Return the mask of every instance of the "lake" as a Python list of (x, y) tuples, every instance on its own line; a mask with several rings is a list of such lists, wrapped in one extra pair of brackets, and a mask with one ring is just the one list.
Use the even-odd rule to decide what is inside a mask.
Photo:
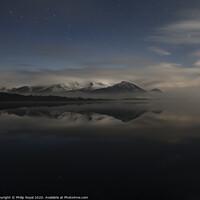
[(177, 99), (163, 102), (157, 100), (145, 101), (126, 101), (106, 102), (43, 106), (36, 105), (32, 106), (9, 105), (0, 108), (0, 156), (1, 160), (0, 183), (0, 195), (46, 195), (87, 196), (91, 199), (109, 199), (160, 199), (200, 199), (199, 185), (200, 179), (200, 109), (197, 102), (184, 101)]

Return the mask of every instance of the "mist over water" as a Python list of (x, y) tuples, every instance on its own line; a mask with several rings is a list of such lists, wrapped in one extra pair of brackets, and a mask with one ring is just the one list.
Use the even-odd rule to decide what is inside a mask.
[(43, 106), (36, 105), (32, 106), (14, 106), (2, 107), (0, 111), (0, 155), (1, 159), (0, 186), (0, 194), (37, 194), (82, 195), (89, 196), (89, 199), (164, 199), (196, 199), (200, 197), (198, 185), (200, 178), (199, 168), (200, 164), (200, 109), (197, 101), (184, 101), (180, 99), (166, 100), (155, 100), (106, 102)]

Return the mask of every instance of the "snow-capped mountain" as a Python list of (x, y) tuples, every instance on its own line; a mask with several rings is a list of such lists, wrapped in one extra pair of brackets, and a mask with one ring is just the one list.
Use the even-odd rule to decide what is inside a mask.
[[(43, 94), (52, 93), (59, 93), (77, 91), (89, 91), (101, 88), (107, 87), (108, 85), (103, 83), (97, 82), (98, 83), (92, 82), (81, 84), (77, 82), (69, 82), (71, 83), (63, 84), (58, 84), (46, 85), (28, 86), (24, 86), (17, 88), (13, 88), (9, 90), (8, 91), (8, 92), (13, 93), (26, 94), (39, 93)], [(0, 91), (5, 92), (6, 90), (5, 88), (1, 90)]]
[(124, 93), (135, 92), (139, 93), (137, 92), (142, 92), (146, 93), (147, 91), (143, 89), (132, 83), (125, 81), (120, 82), (122, 83), (115, 84), (115, 85), (104, 88), (98, 89), (95, 90), (96, 93)]
[(92, 82), (84, 83), (72, 82), (65, 84), (57, 84), (47, 85), (27, 86), (21, 86), (23, 87), (9, 89), (9, 90), (5, 88), (1, 88), (0, 91), (5, 92), (23, 94), (35, 94), (44, 95), (49, 94), (47, 95), (72, 94), (76, 92), (87, 93), (93, 94), (91, 93), (97, 94), (106, 93), (104, 94), (117, 93), (147, 93), (147, 91), (143, 89), (132, 83), (125, 81), (121, 82), (111, 86), (108, 84), (100, 82)]

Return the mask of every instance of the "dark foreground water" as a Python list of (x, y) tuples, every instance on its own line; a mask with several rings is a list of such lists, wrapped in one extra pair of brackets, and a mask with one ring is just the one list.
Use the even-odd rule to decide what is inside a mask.
[(177, 100), (174, 102), (162, 103), (158, 101), (128, 102), (119, 103), (114, 102), (58, 106), (37, 106), (31, 107), (25, 106), (21, 107), (8, 105), (8, 108), (2, 107), (0, 111), (0, 195), (46, 195), (87, 196), (91, 199), (99, 200), (126, 199), (162, 199), (191, 200), (200, 198), (200, 109), (197, 103), (184, 103)]

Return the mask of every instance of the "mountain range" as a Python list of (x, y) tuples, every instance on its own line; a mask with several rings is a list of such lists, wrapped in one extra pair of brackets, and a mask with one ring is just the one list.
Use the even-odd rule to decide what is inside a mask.
[[(108, 84), (102, 83), (98, 83), (90, 82), (87, 84), (83, 85), (78, 83), (79, 82), (75, 82), (68, 84), (55, 84), (49, 85), (27, 86), (23, 86), (21, 87), (8, 89), (4, 87), (0, 88), (0, 92), (14, 93), (19, 94), (37, 94), (41, 95), (54, 94), (64, 94), (75, 93), (79, 92), (79, 93), (100, 94), (107, 94), (116, 93), (114, 94), (121, 93), (146, 93), (148, 92), (144, 89), (132, 83), (126, 81), (122, 81), (122, 82), (109, 86)], [(156, 88), (151, 90), (153, 92), (162, 92), (160, 89)]]

